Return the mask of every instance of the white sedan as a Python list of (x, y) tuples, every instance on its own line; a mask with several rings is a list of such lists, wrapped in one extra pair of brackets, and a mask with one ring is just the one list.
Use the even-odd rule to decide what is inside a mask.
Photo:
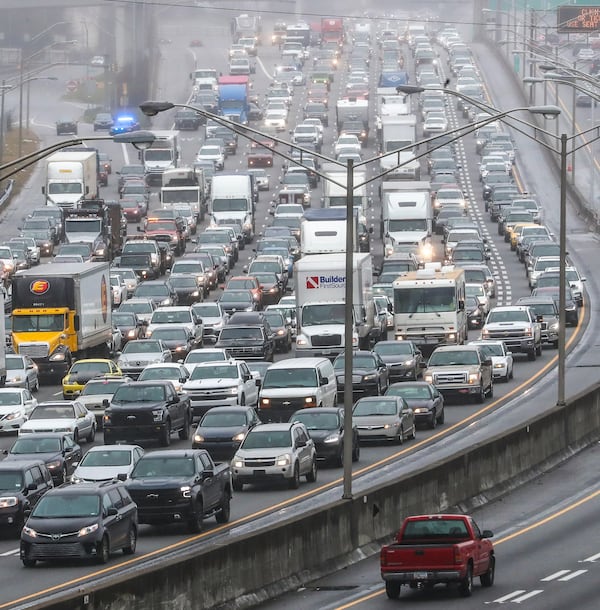
[(74, 463), (75, 469), (71, 477), (71, 483), (92, 482), (111, 480), (117, 478), (128, 478), (136, 464), (144, 454), (144, 450), (137, 445), (105, 445), (92, 447), (85, 455), (79, 463)]
[(38, 368), (34, 361), (29, 356), (16, 354), (6, 354), (6, 376), (5, 387), (19, 387), (28, 389), (34, 392), (39, 390)]
[(92, 442), (94, 441), (97, 426), (95, 416), (80, 401), (69, 401), (43, 402), (37, 404), (31, 413), (29, 419), (19, 428), (19, 436), (40, 432), (65, 432), (71, 435), (76, 444), (82, 439)]
[(480, 340), (478, 341), (472, 341), (467, 344), (472, 345), (477, 345), (481, 346), (486, 357), (490, 357), (492, 361), (493, 373), (494, 380), (499, 379), (507, 382), (513, 378), (513, 359), (512, 352), (508, 351), (503, 341), (488, 341)]
[(110, 274), (110, 282), (112, 294), (112, 306), (116, 308), (120, 306), (128, 297), (128, 290), (127, 286), (125, 282), (121, 276), (117, 274)]
[(26, 422), (32, 411), (38, 403), (29, 390), (24, 388), (0, 388), (0, 432), (14, 432), (19, 430), (22, 425)]

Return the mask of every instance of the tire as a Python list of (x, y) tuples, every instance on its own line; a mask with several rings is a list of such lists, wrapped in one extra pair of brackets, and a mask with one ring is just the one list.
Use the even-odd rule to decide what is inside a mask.
[(306, 474), (306, 478), (307, 482), (312, 483), (316, 482), (317, 480), (317, 467), (316, 458), (312, 461), (311, 470)]
[(488, 396), (490, 399), (493, 398), (494, 394), (493, 380), (490, 384), (488, 392)]
[(409, 433), (409, 437), (411, 440), (415, 440), (416, 438), (416, 425), (413, 421), (413, 423), (410, 435)]
[(127, 545), (123, 547), (122, 551), (124, 555), (132, 555), (135, 553), (137, 545), (137, 531), (135, 527), (131, 526), (128, 533), (128, 540)]
[(165, 427), (162, 432), (160, 438), (160, 445), (164, 447), (170, 446), (171, 440), (171, 423), (168, 419)]
[(102, 539), (97, 546), (97, 559), (98, 563), (102, 564), (106, 564), (109, 560), (110, 556), (110, 546), (109, 541), (107, 536), (105, 535)]
[(178, 432), (178, 436), (180, 440), (188, 440), (190, 436), (190, 421), (187, 415), (188, 414), (186, 414), (183, 428)]
[(289, 481), (289, 488), (292, 489), (298, 489), (300, 484), (300, 480), (299, 467), (297, 463), (294, 466), (293, 476)]
[(96, 433), (96, 425), (97, 424), (93, 423), (92, 428), (89, 435), (86, 437), (86, 441), (89, 443), (93, 443), (95, 439)]
[(445, 410), (446, 409), (442, 408), (441, 412), (437, 419), (437, 423), (440, 424), (444, 424), (445, 422)]
[(335, 457), (334, 462), (334, 464), (339, 467), (343, 467), (344, 461), (344, 446), (342, 445), (341, 444), (339, 454)]
[(358, 462), (360, 458), (360, 445), (358, 441), (357, 441), (355, 446), (353, 447), (352, 456), (352, 462)]
[(399, 431), (399, 433), (396, 439), (398, 445), (403, 445), (404, 441), (404, 430), (402, 426)]
[(61, 476), (59, 483), (59, 485), (65, 484), (67, 482), (68, 478), (67, 468), (65, 464), (62, 469)]
[(204, 518), (203, 510), (203, 506), (201, 502), (197, 502), (196, 510), (189, 520), (188, 525), (188, 530), (192, 533), (200, 533), (203, 528), (203, 516)]
[(397, 599), (400, 595), (401, 588), (401, 584), (397, 582), (391, 581), (386, 581), (385, 586), (386, 594), (389, 599)]
[(488, 571), (480, 576), (480, 582), (482, 587), (490, 587), (494, 584), (495, 576), (495, 556), (491, 556)]
[(434, 429), (436, 428), (437, 424), (437, 419), (435, 411), (434, 411), (430, 420), (428, 423), (428, 428), (433, 430)]
[(537, 345), (536, 350), (536, 355), (540, 357), (542, 356), (542, 346), (541, 342)]
[(220, 524), (224, 524), (229, 522), (230, 518), (231, 511), (230, 504), (230, 495), (228, 490), (223, 490), (223, 498), (220, 506), (220, 510), (216, 513), (215, 518), (216, 522)]
[(380, 396), (382, 395), (382, 391), (381, 382), (378, 380), (376, 388), (375, 396)]
[(469, 597), (472, 595), (473, 583), (473, 569), (470, 563), (467, 568), (467, 573), (464, 579), (460, 582), (459, 587), (459, 592), (462, 597)]
[(79, 433), (78, 428), (75, 428), (73, 432), (73, 439), (75, 444), (78, 444), (79, 440)]
[(481, 404), (485, 401), (485, 390), (483, 386), (482, 384), (477, 395), (475, 395), (474, 399), (476, 403)]
[(233, 478), (232, 482), (232, 486), (234, 491), (243, 491), (244, 485), (242, 482), (237, 479)]
[(29, 558), (30, 557), (24, 556), (21, 559), (24, 566), (28, 568), (32, 568), (36, 566), (37, 560)]
[(32, 390), (33, 393), (37, 393), (39, 390), (40, 389), (39, 378), (36, 378), (36, 381), (34, 386)]
[(529, 361), (535, 361), (537, 356), (536, 355), (536, 350), (534, 349), (530, 351), (529, 351), (527, 355)]

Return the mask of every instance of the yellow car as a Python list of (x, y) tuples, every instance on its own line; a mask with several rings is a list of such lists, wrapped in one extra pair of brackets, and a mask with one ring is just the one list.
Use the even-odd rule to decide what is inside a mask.
[(109, 375), (122, 376), (120, 368), (110, 359), (81, 359), (73, 363), (67, 374), (62, 380), (63, 398), (68, 400), (76, 398), (89, 380), (96, 377)]
[(518, 238), (522, 231), (524, 227), (530, 226), (535, 227), (537, 223), (531, 222), (521, 222), (516, 224), (509, 230), (510, 238), (510, 245), (511, 251), (516, 251), (517, 242)]

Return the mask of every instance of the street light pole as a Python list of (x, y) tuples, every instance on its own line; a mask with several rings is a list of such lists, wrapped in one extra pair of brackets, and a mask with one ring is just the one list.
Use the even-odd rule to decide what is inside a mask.
[(346, 222), (345, 295), (344, 360), (344, 423), (343, 446), (344, 451), (343, 460), (343, 499), (352, 500), (352, 454), (353, 446), (352, 421), (353, 391), (352, 374), (354, 314), (353, 289), (354, 235), (354, 159), (348, 159), (347, 164), (346, 189)]
[(558, 381), (557, 404), (559, 407), (565, 405), (565, 385), (566, 363), (566, 258), (567, 254), (566, 247), (566, 206), (567, 200), (566, 196), (567, 184), (567, 144), (568, 140), (567, 135), (563, 133), (560, 138), (560, 206), (559, 249), (559, 317), (558, 340)]

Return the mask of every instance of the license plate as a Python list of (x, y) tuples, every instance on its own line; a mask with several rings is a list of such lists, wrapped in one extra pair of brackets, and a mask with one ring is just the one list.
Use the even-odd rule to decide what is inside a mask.
[(414, 575), (415, 580), (420, 580), (427, 579), (428, 575), (428, 573), (426, 572), (415, 572)]
[(254, 470), (253, 473), (255, 475), (265, 475), (266, 471), (263, 469), (261, 470)]

